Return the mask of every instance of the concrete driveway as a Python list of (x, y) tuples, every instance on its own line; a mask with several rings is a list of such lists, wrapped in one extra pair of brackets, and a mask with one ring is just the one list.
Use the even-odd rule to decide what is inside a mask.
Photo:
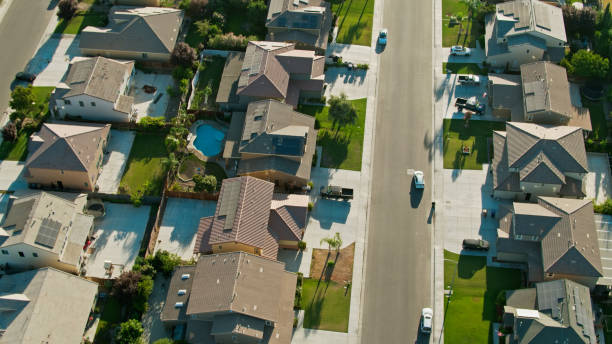
[(355, 64), (364, 64), (369, 63), (371, 54), (372, 48), (368, 46), (353, 45), (349, 44), (332, 43), (328, 45), (327, 52), (327, 56), (334, 55), (341, 56), (344, 62), (351, 62)]
[[(436, 86), (435, 99), (443, 113), (445, 119), (464, 119), (464, 113), (458, 111), (454, 104), (457, 97), (466, 98), (476, 97), (480, 103), (488, 104), (488, 100), (486, 97), (486, 86), (489, 79), (485, 76), (480, 76), (480, 86), (472, 86), (460, 85), (458, 82), (458, 74), (444, 74), (442, 75), (436, 75)], [(476, 115), (472, 116), (472, 120), (500, 120), (493, 116), (490, 108), (488, 105), (484, 115)]]
[(109, 278), (104, 267), (105, 261), (110, 261), (112, 264), (112, 274), (110, 278), (116, 278), (124, 271), (129, 271), (132, 267), (139, 251), (149, 217), (150, 210), (150, 206), (135, 207), (130, 204), (121, 204), (104, 202), (106, 214), (103, 218), (95, 221), (93, 231), (95, 239), (88, 250), (88, 255), (86, 259), (86, 277), (105, 278)]
[(588, 152), (587, 155), (589, 172), (586, 177), (585, 184), (586, 198), (592, 199), (597, 203), (604, 203), (608, 198), (612, 198), (612, 193), (611, 176), (609, 162), (607, 154), (599, 153), (594, 153)]
[(0, 162), (0, 190), (7, 191), (13, 191), (18, 190), (27, 189), (27, 182), (23, 179), (24, 161), (14, 161), (4, 160)]
[(101, 173), (96, 184), (99, 189), (99, 192), (106, 193), (116, 193), (123, 175), (126, 163), (134, 140), (135, 134), (131, 131), (111, 130), (110, 137), (107, 148), (108, 153), (104, 155), (104, 158)]
[(53, 35), (40, 47), (33, 58), (28, 64), (26, 70), (38, 75), (33, 84), (35, 86), (57, 86), (68, 69), (71, 58), (81, 55), (78, 48), (79, 42), (79, 38), (74, 35)]
[(599, 279), (598, 284), (608, 285), (612, 285), (612, 216), (595, 214), (595, 225), (597, 232), (600, 254), (604, 273), (604, 277)]
[(193, 251), (200, 218), (214, 215), (216, 207), (216, 202), (212, 201), (207, 201), (177, 198), (168, 198), (167, 204), (158, 236), (155, 251), (164, 250), (178, 255), (184, 260), (190, 260), (193, 256)]
[[(167, 90), (168, 86), (173, 85), (174, 82), (170, 74), (145, 73), (137, 69), (134, 79), (134, 84), (130, 93), (130, 95), (134, 97), (134, 108), (135, 106), (138, 121), (145, 116), (156, 117), (164, 117), (168, 105), (169, 97)], [(156, 92), (149, 94), (144, 92), (143, 87), (145, 85), (151, 85), (157, 88)]]
[(366, 98), (368, 95), (367, 81), (371, 78), (369, 77), (374, 71), (358, 70), (348, 70), (347, 68), (333, 67), (329, 67), (325, 73), (325, 83), (327, 83), (327, 87), (324, 94), (328, 99), (331, 95), (338, 96), (342, 93), (346, 94), (348, 99), (357, 99)]

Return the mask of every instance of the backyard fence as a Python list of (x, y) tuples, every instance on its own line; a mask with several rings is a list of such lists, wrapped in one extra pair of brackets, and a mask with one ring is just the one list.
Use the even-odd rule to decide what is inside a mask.
[(166, 188), (168, 179), (168, 174), (164, 181), (163, 190), (161, 198), (160, 204), (157, 211), (155, 221), (152, 227), (150, 235), (149, 240), (145, 254), (145, 258), (154, 253), (154, 251), (158, 236), (160, 227), (163, 220), (164, 213), (166, 208), (167, 200)]
[(217, 201), (219, 197), (219, 193), (209, 193), (204, 191), (202, 192), (191, 192), (177, 191), (167, 190), (166, 193), (167, 197), (179, 198), (192, 199), (202, 200)]

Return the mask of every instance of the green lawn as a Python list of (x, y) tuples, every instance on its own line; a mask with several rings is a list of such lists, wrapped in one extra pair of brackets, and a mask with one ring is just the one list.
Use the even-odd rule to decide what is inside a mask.
[(138, 133), (134, 140), (124, 174), (119, 185), (126, 193), (130, 193), (136, 190), (140, 190), (146, 181), (151, 182), (151, 188), (147, 194), (154, 195), (160, 195), (162, 191), (165, 174), (165, 170), (162, 164), (162, 160), (168, 156), (164, 143), (164, 134), (144, 133)]
[(323, 147), (321, 162), (321, 167), (335, 168), (360, 171), (362, 158), (366, 107), (368, 99), (364, 98), (351, 101), (356, 109), (358, 117), (355, 124), (348, 125), (337, 130), (333, 128), (333, 123), (328, 116), (329, 107), (320, 106), (304, 105), (298, 106), (298, 111), (316, 117), (320, 125), (316, 144)]
[[(3, 141), (0, 145), (0, 160), (17, 160), (22, 161), (26, 160), (28, 152), (27, 147), (29, 136), (33, 133), (28, 131), (21, 131), (16, 142)], [(47, 104), (51, 93), (54, 89), (54, 87), (33, 87), (32, 92), (36, 99), (36, 103), (41, 104)], [(46, 115), (42, 115), (45, 119), (48, 115), (48, 110)]]
[(486, 68), (481, 68), (475, 63), (448, 63), (444, 62), (442, 69), (445, 74), (448, 68), (454, 74), (470, 74), (483, 75), (487, 75), (488, 71)]
[[(470, 47), (476, 47), (476, 42), (480, 35), (484, 33), (484, 29), (481, 24), (475, 21), (468, 21), (467, 17), (468, 13), (468, 9), (465, 4), (458, 0), (442, 0), (442, 35), (443, 33), (442, 41), (443, 47), (449, 47), (453, 45), (462, 45)], [(465, 18), (463, 18), (460, 33), (460, 25), (449, 26), (451, 16), (457, 16), (460, 14)]]
[(444, 333), (445, 343), (459, 344), (466, 343), (492, 343), (491, 323), (498, 321), (495, 301), (498, 294), (503, 290), (511, 290), (521, 288), (521, 270), (486, 267), (486, 257), (458, 255), (445, 250), (444, 273), (444, 290), (452, 289), (453, 294), (450, 300), (445, 296), (445, 308)]
[(598, 140), (602, 140), (607, 138), (608, 134), (607, 123), (606, 116), (603, 109), (603, 102), (601, 101), (596, 102), (590, 101), (583, 97), (582, 102), (584, 106), (589, 108), (593, 132), (592, 133), (593, 139)]
[(371, 46), (372, 27), (374, 7), (374, 0), (346, 0), (342, 1), (332, 1), (332, 12), (338, 16), (337, 24), (338, 30), (337, 43), (354, 44), (367, 46)]
[(84, 27), (89, 26), (95, 26), (102, 27), (106, 25), (107, 19), (107, 14), (99, 12), (78, 12), (74, 17), (67, 21), (60, 19), (60, 20), (55, 30), (55, 33), (66, 34), (78, 34)]
[[(492, 135), (492, 130), (505, 130), (505, 122), (474, 120), (469, 120), (469, 128), (465, 128), (465, 121), (461, 119), (444, 119), (444, 169), (471, 169), (478, 170), (482, 169), (482, 164), (488, 162), (488, 149), (487, 144), (488, 140)], [(466, 145), (471, 148), (471, 153), (467, 155), (462, 154), (462, 147)]]
[[(200, 71), (198, 83), (196, 89), (194, 99), (191, 105), (191, 109), (195, 109), (216, 108), (216, 103), (215, 101), (217, 94), (226, 59), (224, 57), (214, 56), (209, 60), (205, 61), (205, 70)], [(203, 104), (205, 97), (204, 90), (209, 84), (213, 92), (209, 95), (207, 104)]]
[(342, 332), (347, 332), (349, 319), (351, 290), (347, 292), (343, 285), (333, 282), (320, 281), (317, 279), (310, 279), (306, 278), (303, 280), (302, 293), (302, 306), (305, 311), (304, 318), (304, 327), (306, 328)]
[(94, 342), (97, 343), (111, 343), (112, 337), (112, 328), (117, 325), (121, 323), (122, 319), (121, 314), (121, 304), (116, 298), (112, 297), (108, 297), (105, 303), (96, 332)]

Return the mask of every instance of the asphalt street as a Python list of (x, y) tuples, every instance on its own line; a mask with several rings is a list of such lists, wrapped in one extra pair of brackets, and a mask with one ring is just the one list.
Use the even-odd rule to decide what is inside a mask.
[[(431, 251), (432, 225), (431, 192), (433, 152), (432, 113), (433, 10), (431, 3), (414, 0), (384, 0), (383, 26), (389, 29), (388, 46), (381, 52), (378, 85), (378, 92), (370, 209), (366, 262), (365, 289), (362, 329), (362, 344), (429, 342), (429, 338), (419, 333), (420, 314), (423, 307), (431, 307), (431, 274), (432, 270)], [(425, 191), (415, 191), (412, 181), (412, 170), (424, 171), (426, 184)]]
[(0, 123), (3, 118), (3, 114), (8, 107), (11, 89), (10, 88), (16, 73), (23, 70), (34, 54), (38, 44), (48, 24), (51, 17), (54, 13), (53, 7), (57, 1), (45, 0), (13, 0), (0, 25), (0, 47), (2, 47), (2, 52), (0, 55)]

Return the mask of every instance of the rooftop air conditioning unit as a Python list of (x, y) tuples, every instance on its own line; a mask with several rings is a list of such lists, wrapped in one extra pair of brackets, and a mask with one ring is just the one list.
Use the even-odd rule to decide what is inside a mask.
[(184, 305), (184, 303), (182, 302), (176, 302), (175, 304), (175, 308), (182, 308)]

